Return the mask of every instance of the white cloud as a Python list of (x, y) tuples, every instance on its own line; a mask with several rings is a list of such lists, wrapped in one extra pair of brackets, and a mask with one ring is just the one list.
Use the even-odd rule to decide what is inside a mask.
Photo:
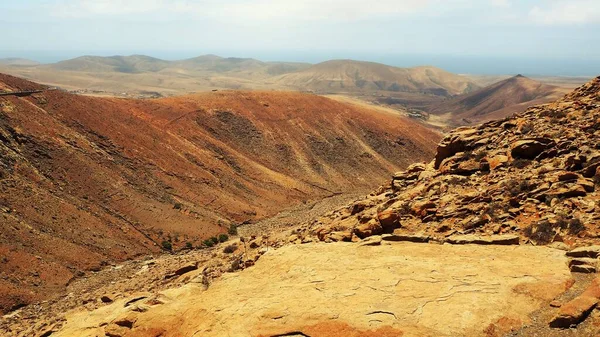
[(76, 0), (60, 1), (56, 5), (51, 5), (51, 14), (55, 16), (64, 17), (85, 17), (99, 15), (126, 15), (140, 13), (147, 13), (161, 10), (164, 6), (165, 2), (161, 0)]
[(600, 23), (600, 1), (596, 0), (556, 0), (551, 2), (546, 6), (541, 7), (537, 6), (533, 7), (529, 13), (529, 18), (535, 23), (547, 25), (564, 25), (575, 24)]
[(511, 7), (511, 4), (509, 0), (491, 0), (491, 2), (492, 6), (497, 7), (501, 7), (506, 8)]
[(149, 17), (176, 15), (180, 16), (209, 17), (215, 17), (224, 20), (237, 20), (241, 19), (250, 20), (276, 19), (309, 20), (336, 20), (351, 21), (395, 16), (417, 12), (431, 14), (437, 10), (447, 8), (453, 4), (464, 4), (468, 0), (379, 0), (375, 1), (355, 0), (175, 0), (171, 1), (165, 0), (63, 0), (52, 7), (50, 13), (54, 16), (69, 18), (107, 17), (108, 16), (133, 17), (137, 15)]

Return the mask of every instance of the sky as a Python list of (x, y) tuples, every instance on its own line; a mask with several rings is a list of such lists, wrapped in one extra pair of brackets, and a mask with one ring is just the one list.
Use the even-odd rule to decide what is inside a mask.
[(367, 60), (399, 66), (434, 65), (459, 73), (568, 75), (600, 75), (600, 0), (278, 0), (0, 0), (0, 30), (4, 32), (0, 49), (0, 57), (25, 57), (44, 62), (53, 62), (83, 55), (97, 55), (101, 56), (143, 54), (166, 59), (181, 59), (206, 54), (216, 54), (221, 56), (252, 57), (267, 61), (298, 61), (314, 63), (336, 58)]

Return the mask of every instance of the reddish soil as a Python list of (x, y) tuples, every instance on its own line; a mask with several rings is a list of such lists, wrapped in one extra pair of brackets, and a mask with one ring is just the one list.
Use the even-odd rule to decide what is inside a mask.
[[(218, 92), (155, 100), (135, 100), (78, 96), (59, 91), (48, 91), (24, 97), (0, 97), (0, 313), (60, 293), (69, 281), (86, 271), (99, 269), (104, 265), (160, 251), (161, 241), (168, 240), (177, 250), (189, 242), (197, 247), (204, 238), (227, 231), (229, 224), (262, 219), (298, 203), (335, 194), (367, 190), (377, 186), (392, 173), (414, 162), (431, 158), (440, 135), (408, 119), (341, 103), (315, 95), (287, 92)], [(39, 89), (43, 86), (0, 73), (0, 89), (5, 90)]]

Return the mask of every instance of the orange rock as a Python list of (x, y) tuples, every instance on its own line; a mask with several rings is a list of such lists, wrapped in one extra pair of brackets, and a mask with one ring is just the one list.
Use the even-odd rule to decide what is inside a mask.
[(395, 229), (400, 227), (400, 219), (399, 215), (396, 211), (392, 210), (387, 210), (383, 211), (378, 214), (378, 219), (383, 229), (383, 232), (387, 232), (391, 233)]
[(596, 277), (592, 282), (588, 288), (579, 296), (566, 304), (562, 305), (557, 315), (551, 320), (550, 325), (551, 327), (560, 328), (567, 328), (573, 325), (577, 325), (587, 318), (589, 314), (596, 306), (600, 300), (600, 277)]
[(360, 225), (355, 228), (355, 234), (362, 239), (370, 236), (373, 235), (381, 234), (383, 232), (383, 228), (379, 221), (373, 219), (368, 222), (364, 224)]

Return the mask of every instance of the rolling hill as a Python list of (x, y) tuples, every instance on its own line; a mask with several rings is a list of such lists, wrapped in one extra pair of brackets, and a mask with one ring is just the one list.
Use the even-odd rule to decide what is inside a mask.
[(435, 114), (450, 114), (449, 119), (453, 121), (457, 124), (465, 124), (503, 118), (516, 112), (522, 111), (529, 106), (540, 104), (556, 100), (570, 90), (567, 89), (541, 83), (520, 75), (518, 75), (490, 85), (479, 90), (435, 103), (424, 109), (428, 112)]
[(399, 68), (377, 63), (348, 60), (333, 60), (317, 64), (309, 68), (280, 76), (276, 80), (280, 85), (304, 90), (311, 90), (322, 93), (379, 91), (396, 92), (414, 92), (444, 96), (451, 96), (470, 92), (478, 87), (467, 78), (433, 67)]
[(106, 91), (111, 93), (150, 91), (168, 95), (215, 89), (267, 89), (312, 91), (320, 93), (366, 93), (403, 94), (438, 97), (446, 97), (471, 92), (479, 87), (470, 79), (432, 67), (399, 68), (377, 63), (346, 60), (334, 60), (313, 65), (295, 62), (264, 62), (249, 58), (225, 58), (214, 55), (206, 55), (179, 61), (167, 61), (141, 55), (107, 57), (85, 56), (52, 64), (25, 67), (3, 66), (0, 71), (48, 84), (68, 89), (80, 89)]
[(27, 59), (21, 58), (0, 58), (0, 63), (1, 65), (12, 66), (35, 66), (40, 64), (39, 62)]
[(138, 73), (147, 72), (156, 72), (167, 67), (170, 63), (166, 61), (151, 57), (142, 55), (133, 55), (131, 56), (113, 56), (109, 57), (91, 56), (84, 56), (73, 59), (62, 61), (54, 64), (44, 65), (40, 67), (62, 71), (98, 72)]
[(198, 91), (208, 91), (214, 89), (285, 89), (273, 85), (269, 79), (275, 76), (304, 69), (311, 65), (297, 62), (264, 62), (249, 58), (225, 58), (214, 55), (206, 55), (178, 61), (169, 61), (142, 55), (100, 57), (98, 56), (84, 56), (51, 64), (20, 66), (9, 63), (4, 64), (0, 61), (0, 72), (6, 73), (49, 85), (56, 86), (69, 90), (85, 90), (93, 92), (105, 92), (109, 94), (156, 92), (167, 96)]
[(296, 62), (264, 62), (250, 58), (239, 58), (233, 57), (225, 58), (214, 55), (206, 55), (180, 61), (176, 61), (172, 63), (172, 67), (180, 69), (184, 71), (199, 71), (219, 73), (235, 73), (242, 74), (246, 73), (263, 76), (265, 77), (300, 70), (310, 66), (309, 64)]
[[(0, 311), (5, 311), (58, 292), (76, 276), (114, 262), (160, 251), (166, 241), (176, 249), (188, 245), (197, 246), (207, 237), (226, 232), (230, 224), (261, 219), (297, 204), (342, 193), (362, 191), (379, 185), (390, 173), (431, 156), (440, 135), (404, 117), (337, 102), (320, 96), (295, 92), (216, 92), (152, 100), (89, 97), (54, 90), (23, 97), (0, 96), (0, 254)], [(45, 89), (40, 85), (7, 75), (0, 75), (0, 89), (4, 91)]]

